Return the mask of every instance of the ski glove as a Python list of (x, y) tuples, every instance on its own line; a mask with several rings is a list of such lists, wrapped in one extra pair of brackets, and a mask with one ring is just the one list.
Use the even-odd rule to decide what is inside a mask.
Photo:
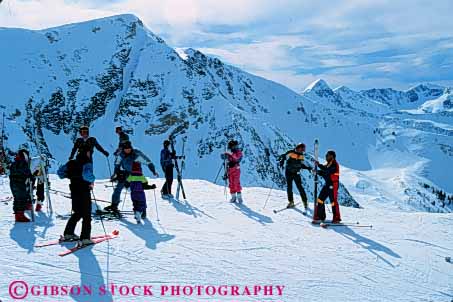
[(124, 185), (125, 188), (128, 189), (130, 188), (130, 183), (129, 182), (125, 182)]
[(109, 157), (109, 152), (105, 151), (104, 154), (106, 157)]

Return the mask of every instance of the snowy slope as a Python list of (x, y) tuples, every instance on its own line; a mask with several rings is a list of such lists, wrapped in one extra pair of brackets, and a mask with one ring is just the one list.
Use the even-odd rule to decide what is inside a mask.
[[(364, 181), (370, 178), (347, 169), (343, 177), (354, 197), (363, 201), (365, 209), (341, 208), (344, 221), (372, 224), (374, 228), (340, 227), (332, 230), (312, 226), (307, 218), (297, 210), (289, 210), (276, 215), (271, 210), (285, 205), (285, 192), (273, 191), (266, 209), (261, 208), (269, 190), (262, 188), (248, 188), (244, 190), (245, 205), (237, 207), (226, 202), (222, 187), (200, 180), (186, 180), (188, 202), (180, 204), (157, 199), (160, 222), (157, 219), (153, 194), (147, 191), (149, 220), (142, 226), (137, 226), (131, 217), (121, 221), (104, 221), (107, 230), (120, 229), (120, 237), (62, 258), (55, 255), (65, 250), (64, 246), (33, 248), (35, 243), (55, 238), (62, 232), (66, 221), (41, 213), (34, 224), (13, 224), (10, 205), (0, 204), (0, 247), (3, 251), (0, 260), (0, 271), (4, 273), (0, 287), (0, 300), (9, 302), (8, 285), (13, 280), (23, 280), (32, 285), (90, 285), (94, 287), (107, 283), (119, 285), (152, 285), (154, 290), (163, 285), (237, 285), (241, 286), (261, 284), (285, 285), (283, 297), (234, 297), (230, 296), (161, 298), (156, 296), (152, 301), (311, 301), (450, 301), (453, 297), (453, 264), (445, 262), (444, 258), (453, 254), (452, 230), (453, 214), (407, 213), (383, 204), (379, 199), (391, 197), (392, 192), (380, 187), (380, 193), (371, 188), (360, 189), (351, 184), (358, 180)], [(93, 296), (64, 297), (28, 297), (33, 301), (149, 301), (149, 297)], [(52, 194), (55, 209), (60, 214), (68, 214), (70, 207), (69, 199)], [(101, 199), (109, 199), (111, 189), (104, 187), (105, 181), (99, 181), (95, 187), (95, 195)], [(54, 188), (66, 191), (68, 183), (52, 178)], [(2, 197), (10, 194), (6, 180), (1, 179), (0, 192)], [(103, 233), (100, 221), (94, 221), (93, 234)], [(131, 208), (129, 196), (126, 200), (125, 210)], [(163, 185), (160, 178), (156, 185)]]

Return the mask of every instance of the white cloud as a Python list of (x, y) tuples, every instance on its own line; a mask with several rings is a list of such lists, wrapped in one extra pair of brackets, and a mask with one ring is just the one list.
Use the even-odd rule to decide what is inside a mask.
[(208, 0), (4, 0), (0, 7), (0, 26), (38, 29), (122, 13), (132, 13), (140, 17), (152, 31), (164, 37), (170, 45), (177, 47), (196, 47), (209, 54), (218, 56), (232, 64), (300, 90), (316, 78), (324, 78), (333, 85), (340, 84), (350, 85), (354, 88), (363, 88), (367, 85), (408, 86), (418, 82), (432, 81), (453, 83), (453, 71), (447, 67), (453, 63), (453, 20), (450, 13), (453, 9), (453, 2), (449, 0), (440, 0), (428, 3), (422, 0), (402, 0), (398, 1), (382, 0), (303, 0), (230, 0), (226, 1)]

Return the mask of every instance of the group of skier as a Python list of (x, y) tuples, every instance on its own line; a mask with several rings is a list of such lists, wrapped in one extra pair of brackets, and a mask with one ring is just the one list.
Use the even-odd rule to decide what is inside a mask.
[[(79, 128), (80, 137), (75, 140), (68, 162), (60, 167), (57, 173), (60, 178), (67, 178), (71, 181), (69, 186), (72, 203), (72, 214), (66, 225), (62, 240), (67, 241), (79, 241), (82, 245), (91, 243), (91, 233), (92, 199), (96, 200), (93, 191), (95, 179), (93, 172), (93, 154), (95, 148), (108, 158), (110, 154), (100, 145), (95, 137), (90, 136), (88, 126), (83, 126)], [(159, 176), (153, 163), (144, 153), (133, 147), (131, 140), (121, 127), (116, 127), (115, 131), (119, 139), (118, 147), (115, 151), (114, 171), (111, 177), (112, 183), (116, 182), (111, 199), (111, 204), (102, 210), (97, 210), (101, 214), (110, 213), (119, 215), (118, 205), (121, 201), (121, 193), (124, 188), (129, 189), (133, 206), (134, 216), (138, 223), (146, 217), (146, 210), (147, 206), (145, 190), (156, 189), (155, 185), (149, 185), (143, 171), (143, 165), (147, 167), (155, 177)], [(308, 210), (308, 199), (302, 184), (301, 172), (305, 169), (322, 176), (326, 182), (317, 197), (314, 209), (313, 222), (318, 223), (326, 219), (325, 202), (329, 196), (331, 202), (333, 215), (332, 223), (339, 223), (341, 219), (338, 201), (339, 168), (334, 151), (328, 151), (326, 155), (326, 164), (321, 164), (315, 160), (315, 169), (305, 164), (305, 144), (301, 143), (278, 158), (280, 168), (285, 169), (288, 203), (287, 208), (295, 207), (293, 192), (293, 182), (299, 191), (305, 212)], [(13, 208), (17, 222), (30, 222), (23, 212), (32, 208), (32, 197), (33, 182), (37, 180), (37, 203), (35, 211), (40, 211), (44, 197), (44, 183), (42, 179), (43, 172), (41, 167), (32, 171), (30, 163), (30, 156), (27, 150), (20, 149), (10, 167), (10, 185), (14, 200)], [(243, 203), (240, 165), (243, 155), (237, 140), (228, 141), (227, 150), (221, 154), (224, 171), (224, 179), (228, 183), (231, 196), (230, 203)], [(178, 160), (184, 160), (184, 155), (177, 155), (171, 139), (163, 141), (163, 147), (160, 153), (160, 164), (165, 177), (165, 181), (161, 190), (162, 199), (173, 199), (172, 188), (175, 165), (178, 169)], [(75, 226), (82, 219), (82, 229), (80, 237), (74, 234)], [(182, 185), (178, 170), (178, 185)]]

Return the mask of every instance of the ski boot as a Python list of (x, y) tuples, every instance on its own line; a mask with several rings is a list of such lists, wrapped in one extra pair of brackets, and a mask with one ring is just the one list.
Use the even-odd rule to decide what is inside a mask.
[(38, 201), (36, 205), (35, 211), (37, 212), (41, 212), (42, 208), (42, 201)]
[(66, 234), (60, 237), (60, 241), (65, 242), (76, 241), (80, 240), (79, 236), (78, 236), (74, 234)]
[(109, 212), (119, 212), (118, 207), (117, 205), (112, 205), (114, 204), (111, 205), (104, 208), (104, 211)]
[(90, 239), (82, 239), (78, 241), (77, 246), (81, 247), (84, 246), (94, 244), (94, 242)]
[(238, 192), (237, 195), (237, 200), (239, 204), (242, 204), (243, 202), (242, 196), (241, 192)]
[(303, 201), (304, 210), (303, 211), (303, 215), (307, 215), (309, 208), (308, 210), (308, 205), (307, 201)]
[(295, 206), (295, 205), (294, 201), (289, 201), (289, 202), (286, 208), (290, 209), (288, 208), (294, 208)]
[(137, 224), (141, 224), (141, 220), (142, 212), (138, 211), (134, 211), (134, 217), (136, 220)]
[(15, 221), (18, 222), (30, 222), (30, 219), (25, 216), (23, 211), (19, 211), (15, 213)]
[(147, 218), (146, 209), (142, 212), (141, 217), (142, 219), (146, 219)]
[(236, 193), (232, 193), (231, 196), (230, 203), (234, 203), (238, 200), (237, 199)]

